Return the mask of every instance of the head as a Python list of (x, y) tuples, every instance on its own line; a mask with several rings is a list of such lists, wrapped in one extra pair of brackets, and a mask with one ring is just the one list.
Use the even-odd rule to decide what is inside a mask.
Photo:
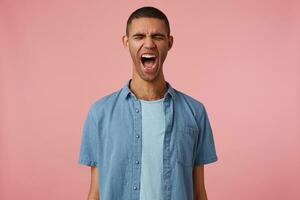
[(123, 36), (122, 39), (124, 46), (128, 48), (133, 62), (133, 76), (138, 76), (143, 80), (151, 82), (163, 77), (163, 64), (167, 56), (168, 51), (171, 49), (173, 42), (173, 38), (170, 34), (170, 30), (169, 23), (167, 18), (163, 12), (153, 7), (142, 7), (133, 12), (127, 20), (126, 35)]

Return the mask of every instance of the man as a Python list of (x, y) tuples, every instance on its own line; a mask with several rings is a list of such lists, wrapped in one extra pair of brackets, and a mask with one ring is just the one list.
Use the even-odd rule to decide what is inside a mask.
[(204, 164), (215, 162), (217, 158), (213, 136), (206, 110), (202, 103), (175, 89), (164, 79), (163, 64), (168, 52), (172, 46), (173, 42), (167, 17), (158, 9), (151, 7), (142, 7), (132, 13), (127, 22), (126, 34), (122, 39), (124, 46), (128, 48), (133, 62), (132, 78), (125, 84), (123, 88), (108, 95), (94, 102), (89, 111), (84, 125), (79, 160), (80, 164), (91, 166), (91, 181), (88, 199), (115, 200), (203, 200), (207, 199), (204, 182)]

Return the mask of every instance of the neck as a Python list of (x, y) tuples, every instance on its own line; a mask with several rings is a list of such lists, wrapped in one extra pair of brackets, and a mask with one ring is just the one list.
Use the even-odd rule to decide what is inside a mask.
[(163, 98), (167, 90), (167, 85), (163, 75), (152, 81), (146, 81), (142, 79), (138, 76), (133, 76), (129, 86), (131, 90), (135, 95), (138, 99), (147, 100), (145, 101), (157, 100)]

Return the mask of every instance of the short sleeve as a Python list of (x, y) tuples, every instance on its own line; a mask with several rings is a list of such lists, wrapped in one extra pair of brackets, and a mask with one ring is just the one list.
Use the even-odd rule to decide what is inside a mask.
[(79, 155), (78, 164), (80, 164), (88, 166), (97, 166), (97, 162), (98, 142), (98, 130), (97, 125), (94, 114), (93, 113), (93, 108), (92, 106), (88, 112), (88, 113), (84, 123), (81, 140), (80, 151)]
[(196, 147), (196, 153), (194, 165), (199, 165), (208, 164), (214, 162), (218, 160), (214, 141), (212, 129), (209, 120), (205, 107), (203, 105), (203, 111), (200, 117), (199, 135)]

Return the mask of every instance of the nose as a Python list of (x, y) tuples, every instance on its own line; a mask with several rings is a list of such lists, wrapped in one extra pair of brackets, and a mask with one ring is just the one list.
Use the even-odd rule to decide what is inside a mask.
[(144, 42), (144, 46), (145, 48), (149, 48), (150, 49), (155, 47), (155, 45), (151, 37), (146, 37)]

